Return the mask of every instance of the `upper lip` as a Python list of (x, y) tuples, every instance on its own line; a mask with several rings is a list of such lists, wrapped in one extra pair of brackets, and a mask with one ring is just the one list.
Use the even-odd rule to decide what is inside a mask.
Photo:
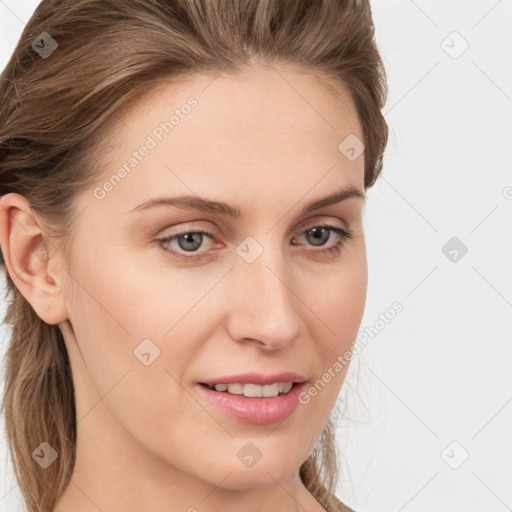
[(261, 385), (272, 384), (276, 382), (284, 382), (301, 383), (307, 380), (304, 375), (294, 372), (284, 372), (268, 375), (256, 372), (251, 372), (243, 374), (227, 376), (222, 376), (202, 381), (199, 383), (211, 385), (219, 384), (243, 383), (241, 384), (250, 383)]

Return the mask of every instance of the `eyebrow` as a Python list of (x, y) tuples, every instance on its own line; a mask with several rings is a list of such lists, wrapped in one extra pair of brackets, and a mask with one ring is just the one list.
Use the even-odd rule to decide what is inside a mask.
[[(241, 218), (241, 213), (240, 208), (226, 203), (212, 200), (193, 195), (184, 195), (173, 197), (161, 197), (153, 198), (139, 205), (128, 212), (140, 211), (159, 206), (172, 206), (184, 209), (190, 209), (203, 212), (218, 214), (235, 218)], [(359, 189), (353, 186), (349, 186), (327, 196), (316, 199), (304, 206), (301, 212), (303, 214), (339, 203), (349, 198), (358, 198), (366, 201), (366, 195)]]

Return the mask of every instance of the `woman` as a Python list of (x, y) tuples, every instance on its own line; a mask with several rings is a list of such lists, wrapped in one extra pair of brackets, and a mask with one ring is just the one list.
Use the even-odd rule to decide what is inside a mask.
[(5, 321), (12, 325), (12, 337), (6, 358), (4, 409), (8, 439), (21, 492), (30, 512), (101, 511), (351, 511), (334, 495), (338, 476), (333, 410), (347, 371), (366, 299), (367, 268), (362, 216), (366, 191), (380, 175), (388, 128), (381, 112), (386, 96), (385, 72), (375, 42), (370, 6), (367, 1), (241, 0), (43, 0), (31, 18), (3, 74), (0, 95), (0, 241), (11, 299)]

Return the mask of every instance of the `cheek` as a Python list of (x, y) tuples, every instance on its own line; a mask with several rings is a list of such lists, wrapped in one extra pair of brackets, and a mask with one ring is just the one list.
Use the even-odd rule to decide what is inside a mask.
[[(198, 272), (174, 271), (139, 260), (116, 250), (106, 244), (103, 254), (93, 250), (88, 254), (81, 251), (79, 260), (74, 263), (74, 287), (69, 306), (70, 318), (86, 368), (82, 369), (88, 376), (98, 395), (102, 396), (128, 372), (126, 379), (133, 383), (135, 396), (137, 389), (148, 391), (148, 407), (159, 396), (166, 400), (171, 398), (177, 385), (173, 378), (180, 382), (202, 339), (200, 331), (214, 319), (206, 316), (201, 299), (220, 278), (224, 269), (214, 276), (210, 275), (203, 279), (196, 277)], [(136, 400), (131, 403), (128, 395), (127, 402), (128, 409), (135, 404)], [(179, 408), (178, 394), (173, 403)]]
[(324, 305), (326, 313), (326, 317), (330, 319), (329, 326), (334, 333), (338, 338), (346, 343), (352, 342), (357, 335), (364, 311), (366, 298), (367, 284), (367, 275), (365, 267), (359, 266), (354, 268), (349, 272), (342, 274), (338, 280), (333, 280), (324, 298)]
[(352, 259), (347, 259), (333, 272), (328, 280), (316, 280), (323, 285), (321, 291), (317, 286), (315, 294), (310, 288), (308, 305), (315, 314), (310, 324), (310, 333), (314, 346), (314, 355), (319, 363), (317, 381), (309, 388), (308, 395), (304, 397), (304, 402), (312, 403), (306, 407), (311, 406), (316, 409), (315, 414), (318, 418), (322, 417), (326, 420), (329, 412), (334, 405), (342, 386), (352, 359), (352, 347), (359, 330), (364, 312), (367, 288), (367, 265), (364, 251), (359, 253)]
[(333, 265), (329, 276), (316, 279), (316, 288), (313, 282), (308, 281), (309, 290), (304, 293), (308, 299), (307, 304), (318, 317), (315, 323), (316, 331), (312, 336), (331, 358), (334, 354), (338, 355), (340, 350), (346, 351), (355, 338), (359, 330), (365, 307), (368, 279), (366, 253), (362, 250), (352, 252), (339, 266)]
[(112, 414), (128, 432), (157, 453), (162, 446), (173, 445), (173, 451), (167, 457), (186, 457), (187, 438), (202, 436), (216, 427), (213, 423), (205, 428), (208, 417), (200, 407), (184, 393), (180, 382), (194, 351), (193, 334), (189, 328), (184, 331), (181, 326), (190, 327), (187, 317), (183, 318), (197, 292), (180, 295), (176, 288), (164, 282), (153, 281), (143, 272), (137, 275), (127, 272), (120, 259), (115, 267), (102, 263), (91, 272), (84, 266), (80, 276), (76, 275), (77, 282), (87, 283), (87, 289), (77, 285), (70, 308), (70, 318), (85, 366), (78, 360), (75, 364), (82, 376), (76, 380), (77, 392), (77, 418), (106, 414), (100, 422)]

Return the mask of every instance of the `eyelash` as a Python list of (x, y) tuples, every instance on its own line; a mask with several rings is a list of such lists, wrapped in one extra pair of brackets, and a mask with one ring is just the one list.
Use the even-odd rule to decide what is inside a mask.
[[(202, 253), (190, 256), (185, 256), (181, 253), (169, 248), (170, 242), (175, 239), (186, 234), (200, 234), (214, 237), (214, 233), (207, 230), (199, 229), (201, 230), (191, 230), (178, 233), (168, 237), (157, 239), (164, 251), (171, 254), (175, 258), (181, 261), (196, 261), (208, 257), (210, 251), (206, 252), (206, 256)], [(353, 233), (335, 226), (327, 225), (314, 225), (303, 231), (301, 234), (307, 233), (315, 228), (322, 228), (327, 229), (338, 234), (340, 238), (336, 244), (328, 249), (314, 250), (312, 252), (334, 257), (340, 254), (342, 248), (345, 244), (346, 240), (353, 238)]]

